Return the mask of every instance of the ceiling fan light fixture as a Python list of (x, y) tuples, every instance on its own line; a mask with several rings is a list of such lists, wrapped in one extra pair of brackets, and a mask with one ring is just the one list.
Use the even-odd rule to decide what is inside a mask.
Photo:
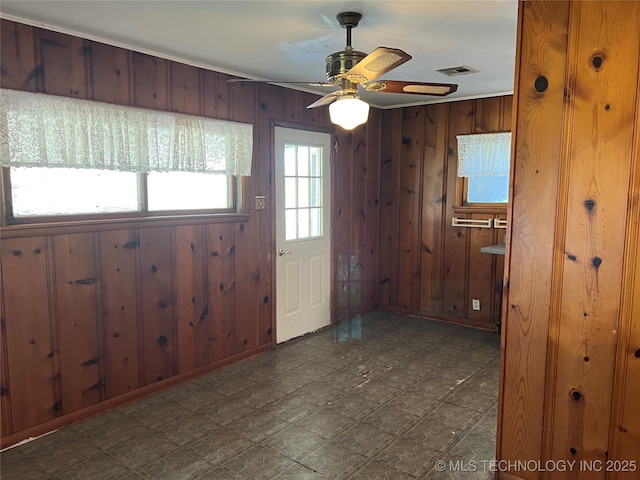
[(351, 130), (367, 121), (369, 112), (369, 104), (363, 101), (356, 95), (346, 95), (329, 104), (329, 112), (331, 121), (346, 130)]

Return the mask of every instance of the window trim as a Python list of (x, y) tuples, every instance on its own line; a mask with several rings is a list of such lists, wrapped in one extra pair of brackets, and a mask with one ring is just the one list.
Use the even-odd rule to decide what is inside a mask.
[(229, 208), (149, 211), (147, 199), (147, 183), (145, 174), (138, 174), (138, 192), (141, 210), (129, 212), (98, 213), (80, 214), (14, 217), (11, 190), (10, 167), (0, 167), (0, 198), (2, 205), (0, 229), (7, 227), (21, 227), (35, 225), (74, 225), (78, 223), (89, 224), (97, 224), (103, 221), (110, 222), (134, 222), (156, 218), (164, 219), (195, 218), (214, 218), (220, 216), (241, 215), (243, 202), (241, 192), (246, 191), (242, 186), (244, 179), (240, 177), (231, 176), (230, 185), (230, 199), (233, 205)]

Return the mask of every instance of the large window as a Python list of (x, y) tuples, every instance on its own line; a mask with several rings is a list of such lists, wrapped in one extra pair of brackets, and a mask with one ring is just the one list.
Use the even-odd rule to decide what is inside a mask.
[(234, 201), (232, 177), (221, 174), (209, 174), (185, 172), (151, 172), (147, 174), (91, 169), (45, 168), (5, 168), (7, 192), (10, 219), (18, 221), (40, 217), (129, 213), (174, 213), (180, 211), (196, 212), (200, 211), (234, 211)]
[(234, 212), (237, 208), (237, 177), (251, 175), (253, 125), (194, 116), (148, 110), (63, 97), (2, 89), (0, 93), (0, 159), (6, 220), (11, 223), (22, 223), (82, 216), (139, 216), (157, 214)]

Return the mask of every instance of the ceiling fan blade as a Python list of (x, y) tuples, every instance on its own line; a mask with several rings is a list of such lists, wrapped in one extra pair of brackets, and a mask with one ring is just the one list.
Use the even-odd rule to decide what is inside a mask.
[(379, 77), (381, 75), (390, 71), (411, 59), (412, 56), (401, 50), (387, 47), (378, 47), (372, 52), (360, 61), (352, 68), (346, 72), (345, 76), (350, 79), (355, 77), (369, 81)]
[(363, 85), (365, 90), (375, 92), (428, 95), (437, 96), (445, 96), (457, 91), (457, 84), (435, 83), (401, 81), (381, 80), (379, 81), (371, 82)]
[(343, 92), (337, 91), (328, 94), (320, 98), (320, 99), (306, 107), (309, 109), (327, 105), (335, 101), (342, 93)]
[(263, 80), (249, 79), (234, 78), (226, 81), (229, 83), (249, 82), (258, 83), (264, 83), (287, 84), (302, 84), (314, 87), (335, 87), (336, 83), (311, 81), (312, 82), (298, 81), (274, 80)]

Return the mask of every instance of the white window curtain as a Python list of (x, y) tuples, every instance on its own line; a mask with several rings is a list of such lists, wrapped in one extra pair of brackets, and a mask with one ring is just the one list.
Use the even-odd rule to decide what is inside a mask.
[(249, 124), (122, 106), (50, 95), (1, 89), (0, 94), (0, 164), (5, 167), (31, 167), (95, 169), (137, 172), (163, 172), (176, 171), (247, 176), (251, 174), (253, 126)]
[(499, 176), (508, 176), (510, 168), (511, 136), (510, 132), (503, 133), (480, 134), (460, 135), (457, 136), (459, 161), (458, 166), (458, 177)]

